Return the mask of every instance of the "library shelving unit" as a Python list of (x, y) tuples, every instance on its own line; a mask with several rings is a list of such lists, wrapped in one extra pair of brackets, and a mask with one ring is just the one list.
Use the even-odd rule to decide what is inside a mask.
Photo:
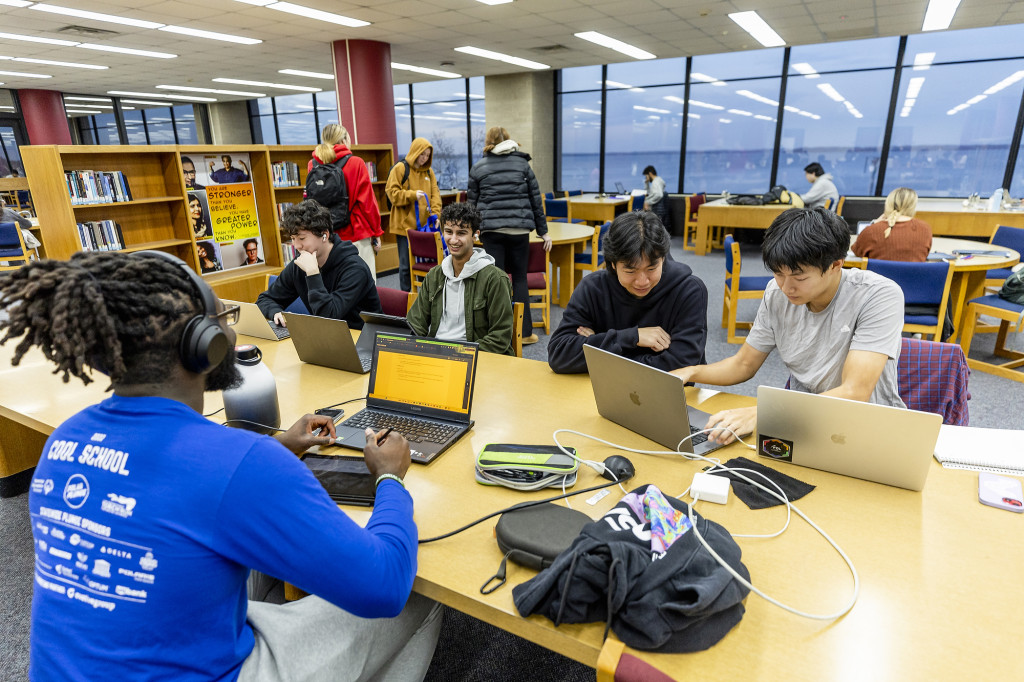
[[(266, 145), (159, 146), (75, 145), (22, 146), (22, 157), (39, 225), (40, 237), (47, 257), (65, 259), (83, 249), (75, 223), (111, 219), (121, 226), (126, 252), (154, 249), (172, 253), (199, 271), (195, 241), (187, 216), (187, 196), (180, 160), (180, 154), (193, 155), (248, 154), (251, 174), (265, 252), (265, 265), (203, 275), (219, 297), (251, 301), (265, 288), (266, 275), (281, 271), (280, 241), (275, 220), (271, 173)], [(121, 171), (132, 194), (132, 201), (73, 205), (65, 180), (65, 171)]]
[[(377, 179), (372, 183), (375, 195), (381, 212), (382, 226), (385, 232), (381, 249), (376, 258), (376, 268), (378, 273), (398, 268), (397, 246), (394, 237), (387, 233), (389, 217), (388, 205), (384, 191), (388, 172), (393, 164), (393, 152), (391, 144), (367, 144), (350, 146), (353, 156), (373, 165)], [(272, 187), (274, 198), (275, 221), (278, 217), (277, 204), (284, 203), (297, 203), (302, 200), (308, 165), (314, 145), (279, 145), (268, 147), (270, 163), (289, 162), (296, 164), (299, 170), (299, 183), (293, 187)], [(281, 241), (286, 241), (282, 234)]]

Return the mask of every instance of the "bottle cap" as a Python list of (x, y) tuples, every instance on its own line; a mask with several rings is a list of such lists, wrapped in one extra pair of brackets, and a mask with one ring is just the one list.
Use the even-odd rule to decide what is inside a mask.
[(258, 364), (261, 360), (262, 356), (261, 352), (258, 347), (252, 344), (237, 345), (235, 349), (238, 363), (249, 366)]

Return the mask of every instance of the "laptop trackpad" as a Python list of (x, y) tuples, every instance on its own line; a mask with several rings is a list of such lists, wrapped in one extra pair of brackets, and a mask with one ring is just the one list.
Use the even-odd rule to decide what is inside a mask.
[(336, 444), (346, 447), (362, 450), (366, 444), (366, 439), (364, 430), (359, 428), (349, 427), (338, 425), (336, 428)]

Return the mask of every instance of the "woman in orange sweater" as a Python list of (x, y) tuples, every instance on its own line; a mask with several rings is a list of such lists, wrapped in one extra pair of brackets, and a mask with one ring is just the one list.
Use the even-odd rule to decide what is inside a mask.
[(913, 189), (903, 187), (892, 190), (886, 199), (883, 215), (874, 223), (863, 230), (853, 245), (852, 250), (856, 256), (874, 259), (897, 261), (924, 262), (929, 254), (932, 243), (932, 230), (928, 224), (916, 218), (917, 194)]

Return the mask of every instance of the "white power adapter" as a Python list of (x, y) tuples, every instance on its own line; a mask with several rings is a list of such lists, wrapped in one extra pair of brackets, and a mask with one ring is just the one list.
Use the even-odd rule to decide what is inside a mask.
[(724, 477), (698, 471), (694, 476), (690, 489), (690, 494), (692, 498), (725, 505), (728, 501), (730, 488), (730, 480)]

